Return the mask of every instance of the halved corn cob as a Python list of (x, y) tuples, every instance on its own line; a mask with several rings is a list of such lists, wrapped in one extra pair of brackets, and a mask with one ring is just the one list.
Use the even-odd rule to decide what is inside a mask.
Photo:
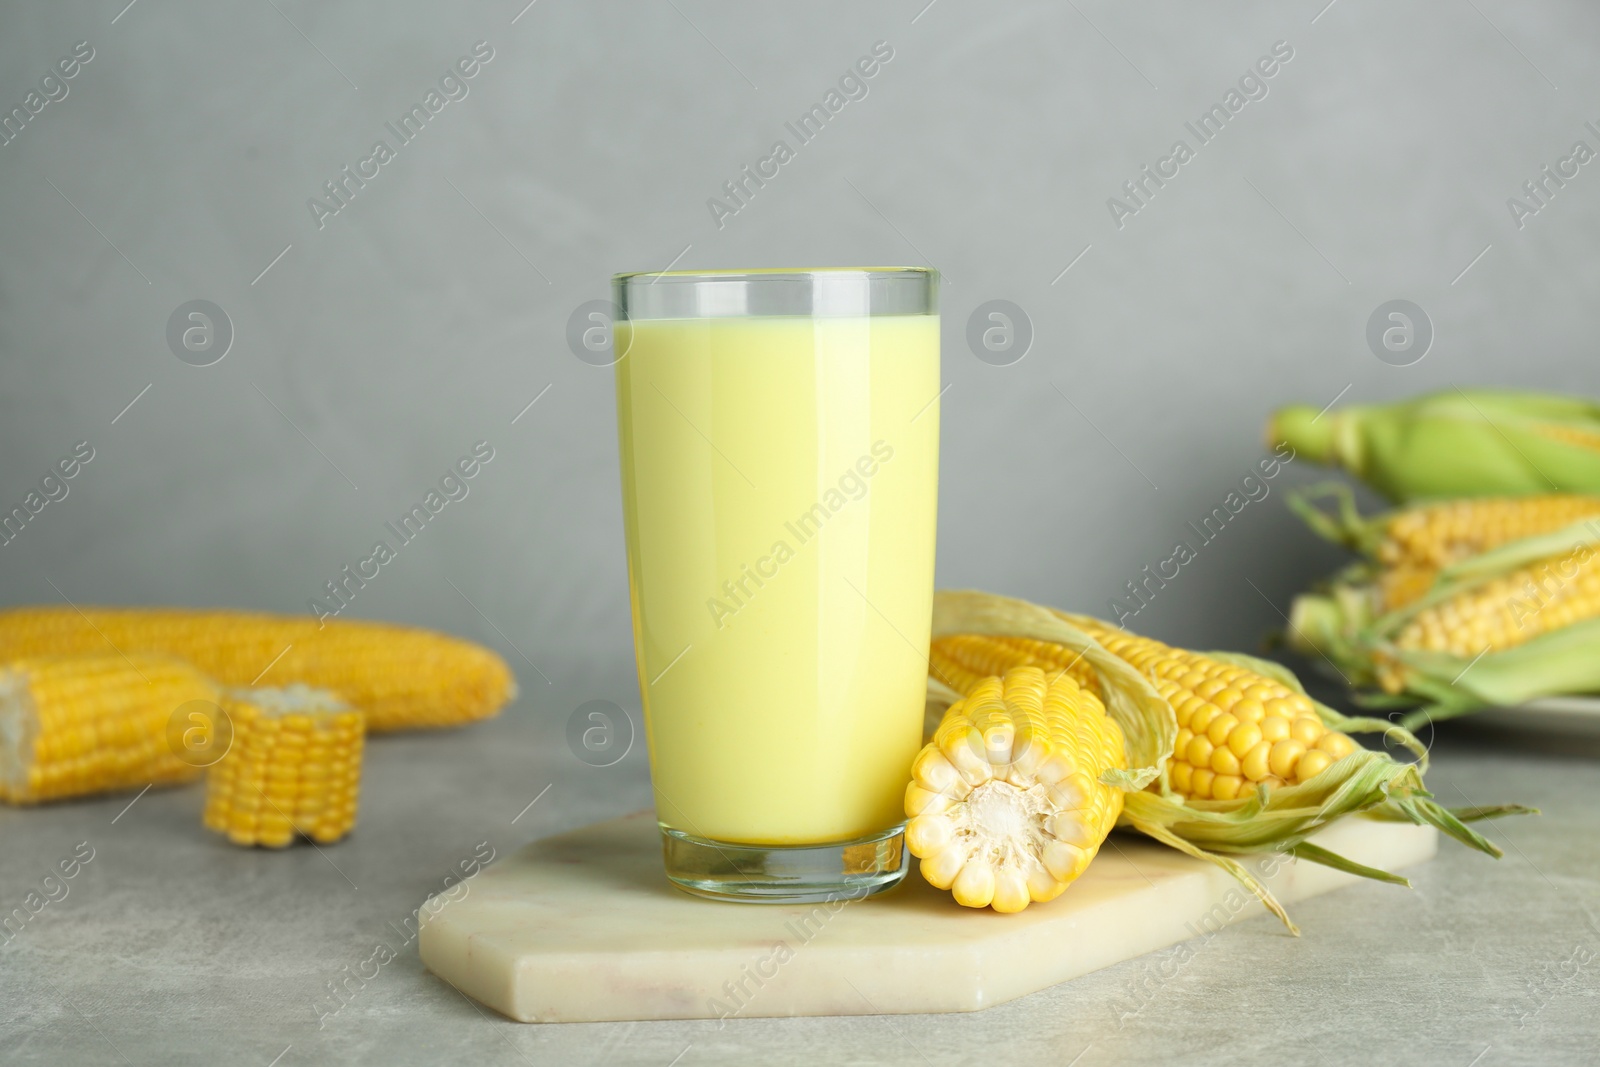
[(949, 708), (934, 738), (916, 758), (906, 796), (906, 841), (928, 883), (950, 891), (963, 906), (1013, 913), (1057, 896), (1086, 869), (1121, 812), (1123, 790), (1100, 780), (1105, 772), (1128, 767), (1122, 732), (1097, 697), (1060, 670), (1047, 680), (1043, 670), (1025, 666), (976, 682), (966, 697)]
[(284, 688), (236, 689), (225, 693), (222, 703), (232, 725), (234, 741), (228, 753), (210, 771), (203, 820), (205, 827), (227, 836), (235, 844), (281, 848), (290, 844), (297, 833), (325, 845), (343, 838), (355, 824), (363, 745), (363, 716), (331, 692), (297, 685)]
[[(948, 654), (953, 635), (977, 634), (1064, 646), (1056, 661), (1080, 654), (1096, 672), (1105, 705), (1126, 736), (1130, 769), (1105, 771), (1101, 782), (1126, 789), (1120, 822), (1187, 854), (1214, 862), (1234, 875), (1293, 930), (1286, 913), (1259, 879), (1227, 854), (1276, 850), (1363, 876), (1405, 884), (1404, 879), (1346, 860), (1306, 839), (1346, 813), (1361, 812), (1372, 817), (1433, 825), (1465, 844), (1498, 857), (1500, 850), (1464, 823), (1532, 810), (1513, 805), (1451, 811), (1433, 801), (1422, 783), (1427, 751), (1409, 732), (1384, 720), (1348, 718), (1308, 698), (1292, 674), (1278, 665), (1231, 653), (1212, 653), (1202, 657), (1128, 635), (1099, 620), (981, 593), (944, 591), (935, 594), (933, 643)], [(1320, 747), (1279, 760), (1285, 783), (1277, 788), (1240, 789), (1234, 799), (1215, 799), (1217, 772), (1208, 760), (1210, 800), (1187, 797), (1175, 787), (1178, 713), (1151, 681), (1188, 706), (1191, 725), (1200, 709), (1221, 697), (1235, 710), (1246, 703), (1244, 718), (1219, 707), (1206, 729), (1217, 725), (1225, 747), (1237, 730), (1267, 721), (1268, 702), (1277, 701), (1274, 718), (1290, 721), (1290, 741), (1297, 722), (1309, 739), (1303, 699), (1326, 730), (1315, 741), (1363, 730), (1377, 731), (1416, 754), (1419, 762), (1405, 765), (1382, 753), (1355, 746), (1341, 756)], [(1010, 649), (1018, 661), (1039, 656), (1038, 644)], [(1191, 792), (1202, 769), (1189, 762)], [(1264, 736), (1245, 749), (1250, 756), (1267, 740)], [(1270, 771), (1275, 743), (1265, 751)], [(1202, 735), (1190, 725), (1190, 744)], [(930, 700), (948, 682), (930, 688)], [(1249, 704), (1261, 704), (1260, 721)], [(1160, 771), (1158, 787), (1145, 789)]]
[(47, 655), (157, 654), (186, 659), (222, 685), (239, 686), (296, 682), (334, 690), (366, 714), (369, 728), (375, 732), (462, 724), (495, 714), (515, 693), (515, 682), (504, 660), (487, 648), (430, 631), (378, 623), (288, 617), (224, 611), (50, 607), (29, 607), (0, 613), (0, 659)]
[(193, 781), (204, 766), (191, 755), (210, 741), (191, 730), (204, 731), (214, 715), (219, 694), (214, 684), (188, 664), (153, 656), (24, 659), (0, 669), (0, 800), (18, 804)]
[[(1346, 735), (1324, 725), (1310, 699), (1275, 680), (1241, 666), (1082, 620), (1080, 627), (1147, 677), (1174, 711), (1178, 729), (1168, 773), (1170, 789), (1188, 798), (1230, 800), (1254, 791), (1257, 784), (1270, 788), (1305, 782), (1359, 747)], [(1055, 672), (1088, 670), (1087, 661), (1063, 647), (1043, 642), (975, 635), (956, 635), (933, 642), (933, 658), (960, 666), (983, 663), (1003, 668), (1026, 662)]]

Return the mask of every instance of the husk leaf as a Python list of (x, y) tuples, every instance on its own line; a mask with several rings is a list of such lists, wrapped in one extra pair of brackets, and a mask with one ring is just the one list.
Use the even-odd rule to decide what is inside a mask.
[[(1060, 645), (1082, 655), (1102, 679), (1107, 712), (1116, 720), (1124, 733), (1129, 765), (1127, 772), (1109, 772), (1102, 780), (1128, 790), (1142, 789), (1163, 772), (1176, 740), (1177, 727), (1175, 715), (1149, 681), (1055, 611), (1024, 601), (972, 591), (941, 591), (935, 594), (932, 635), (935, 639), (956, 634), (980, 634), (1029, 638)], [(945, 679), (933, 679), (949, 687)]]

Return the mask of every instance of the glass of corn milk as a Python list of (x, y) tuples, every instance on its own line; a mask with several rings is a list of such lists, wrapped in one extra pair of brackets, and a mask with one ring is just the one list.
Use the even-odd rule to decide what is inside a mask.
[(854, 898), (891, 888), (905, 873), (903, 794), (922, 734), (934, 574), (940, 382), (937, 272), (918, 268), (819, 269), (622, 274), (614, 278), (616, 377), (623, 497), (634, 638), (654, 791), (668, 878), (683, 890), (718, 899), (791, 902)]

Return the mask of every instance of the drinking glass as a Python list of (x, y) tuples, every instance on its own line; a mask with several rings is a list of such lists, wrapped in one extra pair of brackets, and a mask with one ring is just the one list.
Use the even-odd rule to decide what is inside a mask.
[(794, 902), (865, 896), (894, 886), (905, 874), (903, 795), (922, 736), (934, 573), (940, 380), (936, 271), (918, 268), (819, 269), (622, 274), (614, 278), (617, 399), (624, 511), (635, 647), (656, 806), (668, 878), (686, 891), (720, 899)]

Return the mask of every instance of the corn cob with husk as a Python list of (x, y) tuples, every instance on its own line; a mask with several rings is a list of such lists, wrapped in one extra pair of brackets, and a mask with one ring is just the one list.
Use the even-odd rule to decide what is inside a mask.
[(184, 609), (129, 609), (56, 607), (19, 608), (0, 613), (0, 660), (38, 656), (149, 654), (185, 659), (223, 686), (303, 684), (333, 690), (366, 714), (368, 728), (374, 732), (459, 725), (495, 714), (515, 693), (515, 682), (505, 662), (490, 649), (433, 632), (388, 624)]
[[(1346, 734), (1326, 728), (1308, 697), (1245, 666), (1175, 649), (1131, 634), (1086, 624), (1086, 631), (1149, 678), (1176, 715), (1178, 729), (1168, 770), (1172, 790), (1194, 800), (1231, 800), (1247, 794), (1259, 784), (1270, 789), (1305, 782), (1358, 747)], [(972, 679), (985, 664), (1026, 663), (1055, 674), (1077, 675), (1087, 666), (1082, 658), (1058, 645), (1013, 638), (964, 633), (934, 641), (929, 659), (937, 673)]]
[[(943, 592), (936, 594), (929, 699), (940, 699), (988, 684), (977, 672), (1031, 665), (1047, 669), (1047, 676), (1083, 677), (1085, 661), (1095, 683), (1082, 689), (1098, 693), (1127, 740), (1128, 769), (1101, 775), (1102, 784), (1124, 791), (1119, 823), (1195, 857), (1215, 862), (1234, 875), (1290, 928), (1296, 929), (1270, 891), (1231, 855), (1276, 850), (1362, 876), (1405, 884), (1402, 878), (1356, 863), (1306, 840), (1314, 833), (1347, 813), (1434, 826), (1469, 846), (1499, 857), (1497, 848), (1465, 823), (1530, 810), (1509, 806), (1451, 811), (1436, 803), (1423, 786), (1427, 750), (1408, 732), (1384, 720), (1346, 717), (1308, 697), (1292, 674), (1275, 664), (1229, 653), (1194, 654), (1126, 633), (1099, 620), (976, 592)], [(1348, 734), (1374, 730), (1418, 756), (1414, 764), (1354, 745)], [(973, 635), (1004, 640), (974, 643)]]
[(1326, 412), (1305, 404), (1287, 407), (1274, 414), (1267, 428), (1268, 442), (1289, 444), (1299, 457), (1345, 469), (1397, 503), (1434, 498), (1553, 493), (1600, 493), (1600, 404), (1584, 399), (1506, 390), (1454, 389), (1394, 404), (1352, 406)]
[(203, 774), (204, 758), (217, 712), (218, 691), (212, 682), (186, 663), (152, 656), (27, 659), (0, 668), (0, 800), (18, 804), (189, 782)]
[[(1589, 519), (1600, 519), (1600, 494), (1544, 494), (1522, 497), (1489, 497), (1449, 500), (1410, 506), (1368, 518), (1360, 515), (1348, 486), (1329, 483), (1289, 494), (1288, 505), (1318, 534), (1363, 555), (1365, 560), (1342, 573), (1345, 580), (1369, 581), (1377, 587), (1379, 609), (1392, 611), (1415, 601), (1427, 593), (1443, 570), (1490, 550), (1526, 538), (1555, 532)], [(1317, 500), (1331, 499), (1335, 507), (1330, 511), (1317, 506)]]
[(225, 693), (222, 704), (232, 731), (232, 746), (209, 772), (203, 825), (237, 844), (280, 848), (289, 845), (297, 834), (328, 845), (346, 835), (355, 824), (363, 744), (363, 716), (332, 693), (297, 685), (281, 688), (239, 689)]
[[(1288, 642), (1300, 652), (1327, 660), (1353, 685), (1376, 687), (1389, 697), (1425, 705), (1403, 720), (1408, 727), (1490, 706), (1510, 706), (1551, 695), (1600, 692), (1600, 516), (1586, 512), (1584, 518), (1455, 559), (1436, 570), (1417, 595), (1396, 596), (1388, 572), (1360, 565), (1335, 578), (1324, 592), (1297, 597), (1291, 610)], [(1519, 523), (1505, 514), (1540, 510), (1539, 502), (1497, 501), (1503, 529), (1551, 527), (1568, 515), (1564, 509)]]

